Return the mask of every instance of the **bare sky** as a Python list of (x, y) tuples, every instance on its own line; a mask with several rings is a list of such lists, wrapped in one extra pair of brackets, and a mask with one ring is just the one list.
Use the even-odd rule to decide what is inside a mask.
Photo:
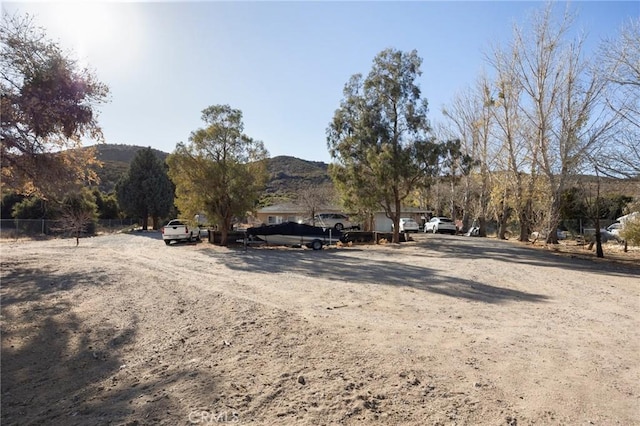
[[(441, 120), (440, 110), (460, 91), (473, 83), (484, 67), (484, 55), (492, 45), (508, 43), (514, 23), (522, 24), (530, 13), (545, 6), (543, 2), (465, 2), (457, 1), (369, 2), (247, 1), (225, 2), (85, 2), (66, 3), (40, 2), (3, 2), (3, 13), (30, 13), (47, 32), (83, 64), (90, 66), (111, 91), (110, 102), (100, 107), (100, 120), (107, 142), (149, 146), (171, 153), (178, 142), (186, 142), (191, 132), (202, 126), (201, 111), (209, 105), (227, 104), (244, 112), (245, 134), (263, 141), (272, 156), (288, 155), (308, 160), (329, 162), (325, 131), (342, 97), (342, 88), (352, 74), (368, 74), (375, 55), (387, 47), (409, 51), (416, 48), (423, 61), (420, 83), (423, 94), (429, 101), (431, 121)], [(613, 37), (623, 21), (640, 16), (640, 3), (634, 1), (622, 2), (571, 2), (570, 7), (578, 15), (576, 31), (587, 31), (589, 49), (595, 48), (603, 37)], [(558, 2), (557, 9), (560, 13), (567, 4)]]

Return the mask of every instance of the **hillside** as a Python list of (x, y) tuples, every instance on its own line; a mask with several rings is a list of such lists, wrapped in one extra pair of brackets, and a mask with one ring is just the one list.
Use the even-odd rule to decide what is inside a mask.
[[(319, 186), (332, 184), (328, 172), (328, 163), (309, 161), (289, 156), (277, 156), (268, 160), (268, 166), (269, 178), (261, 201), (263, 205), (275, 204), (288, 201), (295, 192), (307, 185)], [(103, 192), (113, 191), (118, 180), (128, 169), (130, 162), (138, 151), (146, 147), (141, 146), (114, 144), (95, 145), (98, 157), (104, 164), (103, 168), (96, 170), (101, 181), (100, 188)], [(605, 194), (624, 194), (640, 200), (640, 184), (637, 179), (628, 179), (622, 180), (604, 177), (600, 177), (600, 193)], [(595, 194), (598, 177), (587, 175), (574, 176), (575, 181), (570, 186), (589, 188)], [(169, 154), (159, 150), (152, 149), (163, 162)]]
[(288, 156), (280, 156), (269, 159), (268, 165), (269, 179), (266, 186), (264, 200), (269, 204), (285, 201), (294, 193), (305, 186), (310, 185), (316, 186), (331, 185), (332, 183), (327, 171), (328, 165), (322, 162), (312, 162)]
[[(265, 198), (276, 201), (288, 199), (291, 194), (306, 185), (319, 185), (332, 184), (327, 171), (328, 165), (325, 163), (308, 161), (288, 156), (278, 156), (268, 160), (269, 179), (265, 191)], [(118, 180), (128, 169), (130, 163), (138, 151), (146, 148), (142, 146), (115, 144), (103, 144), (95, 146), (98, 159), (103, 162), (103, 167), (96, 170), (100, 179), (100, 189), (105, 192), (113, 191)], [(163, 161), (170, 154), (154, 149), (154, 153)]]
[[(100, 144), (91, 147), (96, 149), (96, 156), (104, 165), (100, 168), (95, 169), (100, 181), (99, 187), (102, 192), (108, 193), (114, 190), (117, 182), (123, 174), (127, 172), (130, 163), (138, 151), (147, 147), (119, 144)], [(169, 154), (152, 148), (152, 150), (163, 162)]]
[[(147, 148), (143, 146), (126, 145), (122, 144), (102, 144), (94, 146), (97, 150), (97, 155), (98, 159), (104, 162), (125, 163), (128, 165), (139, 150)], [(152, 150), (163, 162), (169, 154), (159, 150), (152, 148)]]

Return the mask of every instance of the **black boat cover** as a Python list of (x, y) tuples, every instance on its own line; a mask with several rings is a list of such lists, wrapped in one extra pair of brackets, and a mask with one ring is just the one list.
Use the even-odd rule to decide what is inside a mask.
[(294, 222), (284, 222), (280, 224), (266, 225), (249, 228), (246, 231), (247, 235), (259, 236), (262, 235), (285, 235), (318, 237), (322, 236), (328, 238), (331, 236), (331, 238), (338, 239), (342, 236), (342, 232), (335, 229), (318, 227), (306, 224), (302, 224)]

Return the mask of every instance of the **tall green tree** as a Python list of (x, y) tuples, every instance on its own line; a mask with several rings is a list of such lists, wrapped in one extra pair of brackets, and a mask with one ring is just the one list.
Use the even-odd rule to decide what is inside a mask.
[(142, 218), (142, 226), (144, 230), (148, 230), (148, 218), (152, 217), (154, 230), (159, 228), (159, 218), (164, 217), (170, 212), (174, 201), (174, 187), (168, 175), (167, 169), (160, 159), (153, 153), (152, 149), (148, 147), (137, 152), (131, 163), (128, 171), (116, 185), (116, 192), (119, 205), (127, 215)]
[[(463, 150), (461, 139), (452, 139), (442, 143), (442, 154), (439, 165), (438, 175), (441, 182), (449, 186), (449, 214), (452, 219), (457, 219), (459, 215), (455, 204), (457, 188), (458, 183), (463, 176), (467, 180), (471, 171), (477, 164), (470, 155), (466, 154)], [(465, 212), (463, 211), (463, 217)]]
[(22, 201), (15, 203), (12, 208), (12, 217), (18, 219), (50, 219), (54, 218), (58, 215), (57, 204), (52, 204), (41, 198), (36, 196), (22, 198)]
[(227, 105), (213, 105), (202, 111), (202, 119), (207, 126), (191, 133), (188, 143), (178, 143), (174, 152), (167, 159), (169, 174), (176, 187), (176, 205), (182, 213), (188, 214), (192, 217), (196, 214), (204, 212), (210, 221), (217, 224), (221, 233), (221, 243), (226, 246), (228, 234), (234, 219), (246, 216), (247, 212), (254, 210), (267, 179), (266, 161), (268, 153), (262, 142), (251, 138), (243, 133), (242, 112)]
[(95, 202), (97, 206), (98, 216), (99, 219), (118, 219), (120, 216), (120, 209), (118, 205), (116, 194), (112, 192), (108, 194), (104, 193), (97, 188), (94, 188), (92, 192), (95, 198)]
[(7, 219), (14, 219), (13, 212), (14, 207), (23, 201), (26, 198), (22, 195), (12, 192), (2, 195), (2, 200), (0, 204), (0, 219), (6, 220)]
[(3, 187), (26, 195), (35, 194), (43, 198), (59, 200), (73, 186), (98, 179), (89, 165), (96, 162), (94, 150), (90, 149), (78, 149), (86, 139), (102, 141), (102, 133), (97, 121), (97, 105), (105, 101), (108, 94), (108, 87), (102, 83), (86, 68), (80, 68), (76, 62), (66, 54), (58, 44), (48, 39), (43, 29), (37, 27), (29, 16), (25, 17), (3, 14), (0, 29), (0, 86), (1, 92), (0, 113), (1, 121), (0, 140), (1, 182)]
[(345, 205), (355, 211), (372, 211), (382, 209), (394, 224), (393, 243), (399, 242), (399, 220), (404, 200), (416, 189), (428, 182), (425, 177), (435, 172), (440, 148), (429, 134), (430, 128), (427, 117), (428, 107), (427, 99), (421, 97), (421, 91), (415, 80), (421, 75), (420, 67), (422, 60), (415, 50), (407, 53), (393, 49), (385, 49), (374, 58), (372, 69), (365, 79), (359, 74), (353, 75), (344, 88), (344, 97), (327, 130), (327, 139), (329, 151), (334, 162), (330, 165), (329, 172), (342, 196)]

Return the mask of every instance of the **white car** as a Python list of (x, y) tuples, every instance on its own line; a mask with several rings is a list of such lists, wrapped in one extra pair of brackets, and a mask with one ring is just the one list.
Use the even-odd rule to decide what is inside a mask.
[(618, 238), (620, 235), (620, 231), (622, 226), (620, 222), (616, 222), (606, 228), (607, 231), (615, 237)]
[(185, 220), (175, 219), (169, 222), (161, 228), (162, 237), (166, 245), (170, 245), (171, 241), (177, 242), (178, 241), (184, 241), (191, 242), (195, 240), (200, 242), (200, 229), (197, 225), (191, 226)]
[(344, 229), (359, 229), (359, 225), (352, 223), (347, 215), (340, 213), (321, 213), (316, 215), (311, 219), (306, 219), (303, 223), (311, 225), (318, 227), (327, 228), (333, 228), (338, 231), (342, 231)]
[(424, 232), (438, 233), (438, 232), (455, 234), (457, 232), (457, 228), (454, 222), (450, 218), (442, 217), (432, 217), (429, 221), (425, 223)]
[(419, 230), (419, 224), (414, 220), (410, 218), (400, 218), (399, 221), (399, 232), (418, 232)]

